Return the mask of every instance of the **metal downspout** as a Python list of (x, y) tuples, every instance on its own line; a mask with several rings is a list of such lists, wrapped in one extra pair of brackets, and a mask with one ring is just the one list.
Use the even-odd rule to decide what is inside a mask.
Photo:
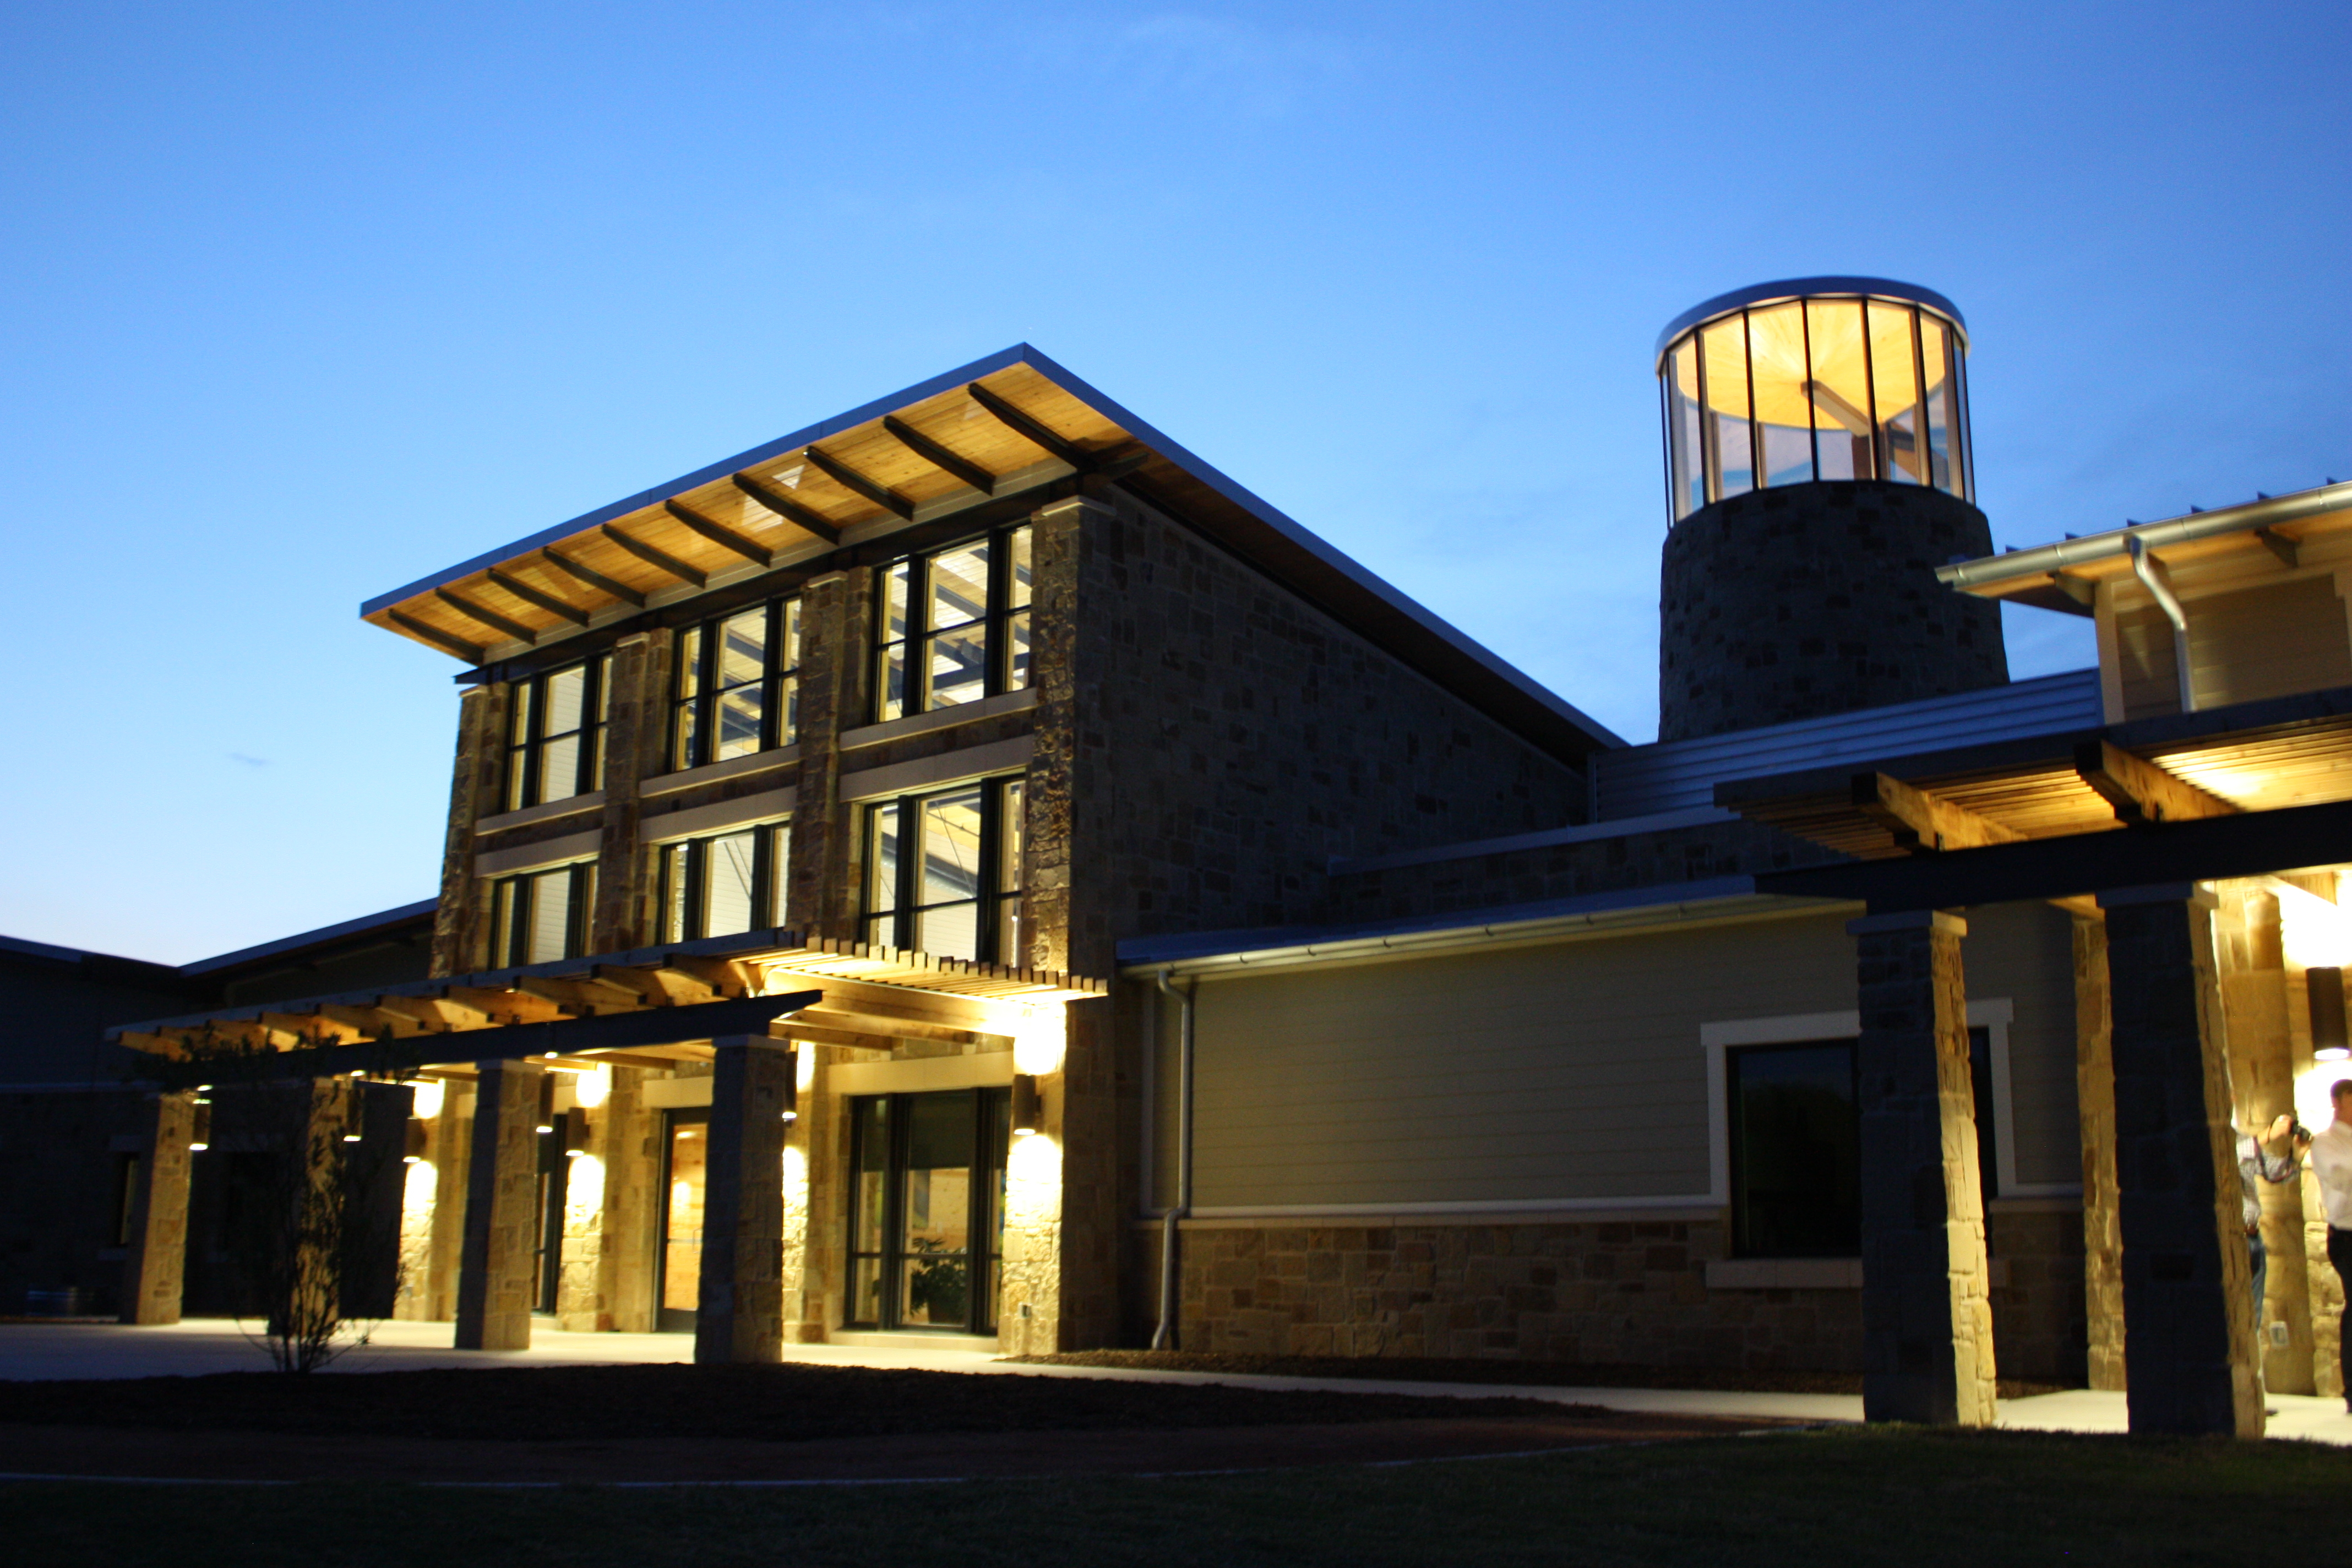
[(2126, 540), (2126, 551), (2132, 572), (2151, 595), (2172, 626), (2177, 678), (2183, 713), (2196, 710), (2187, 617), (2184, 607), (2173, 591), (2162, 563), (2152, 554), (2144, 540), (2136, 535)]
[(1161, 1265), (1160, 1314), (1150, 1348), (1156, 1351), (1172, 1349), (1175, 1345), (1181, 1291), (1179, 1226), (1189, 1213), (1192, 1198), (1192, 1117), (1194, 1059), (1194, 984), (1180, 991), (1171, 984), (1168, 969), (1161, 969), (1155, 977), (1160, 992), (1179, 1000), (1180, 1020), (1177, 1152), (1178, 1169), (1176, 1199), (1164, 1215)]

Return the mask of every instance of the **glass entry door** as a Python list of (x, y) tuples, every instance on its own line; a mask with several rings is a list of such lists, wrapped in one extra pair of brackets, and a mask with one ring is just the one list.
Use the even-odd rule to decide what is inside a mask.
[(657, 1249), (656, 1327), (661, 1331), (692, 1332), (697, 1321), (707, 1174), (709, 1111), (705, 1109), (671, 1110), (665, 1113), (660, 1237)]
[(983, 1334), (993, 1332), (1001, 1275), (1010, 1093), (1001, 1089), (969, 1090), (858, 1098), (852, 1102), (852, 1249), (848, 1326)]

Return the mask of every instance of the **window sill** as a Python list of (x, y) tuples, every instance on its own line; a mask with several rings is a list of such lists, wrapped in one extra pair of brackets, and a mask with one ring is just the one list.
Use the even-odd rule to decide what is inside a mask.
[(637, 789), (641, 799), (685, 791), (701, 784), (793, 765), (800, 762), (800, 748), (797, 743), (643, 780)]
[(844, 752), (915, 735), (927, 733), (1003, 714), (1034, 710), (1038, 700), (1036, 689), (1032, 687), (969, 703), (937, 710), (843, 732), (839, 744)]
[(482, 818), (476, 823), (475, 833), (485, 835), (601, 809), (606, 801), (605, 792), (599, 790)]

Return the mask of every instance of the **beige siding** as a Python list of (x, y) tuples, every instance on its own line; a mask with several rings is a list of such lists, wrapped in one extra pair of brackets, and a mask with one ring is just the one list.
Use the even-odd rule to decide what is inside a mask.
[[(1708, 1089), (1700, 1026), (1711, 1022), (1854, 1009), (1853, 951), (1841, 915), (1769, 921), (1204, 981), (1197, 992), (1196, 1208), (1606, 1201), (1701, 1196), (1710, 1187)], [(1973, 910), (1964, 958), (1972, 997), (2010, 999), (2013, 1142), (2021, 1183), (2056, 1184), (2076, 1180), (2070, 955), (2066, 916), (2037, 904)], [(1164, 1004), (1160, 1017), (1154, 1149), (1158, 1204), (1173, 1197), (1177, 1010)]]
[(2008, 998), (2014, 1008), (2009, 1033), (2011, 1139), (2017, 1180), (2026, 1185), (2075, 1184), (2080, 1181), (2070, 915), (2045, 904), (2023, 903), (1971, 909), (1966, 913), (1970, 932), (1963, 944), (1963, 969), (1971, 998)]
[[(1196, 1207), (1601, 1200), (1703, 1195), (1710, 1185), (1707, 1087), (1699, 1026), (1718, 1019), (1853, 1008), (1853, 951), (1839, 919), (1807, 918), (1508, 951), (1479, 951), (1380, 965), (1276, 973), (1202, 984), (1198, 1005)], [(1173, 1016), (1160, 1037), (1173, 1046)]]
[[(2347, 642), (2346, 610), (2332, 575), (2318, 575), (2193, 598), (2188, 602), (2192, 679), (2200, 710), (2352, 684), (2352, 642)], [(2116, 642), (2126, 716), (2134, 718), (2179, 710), (2172, 631), (2159, 610), (2143, 606), (2116, 616)]]

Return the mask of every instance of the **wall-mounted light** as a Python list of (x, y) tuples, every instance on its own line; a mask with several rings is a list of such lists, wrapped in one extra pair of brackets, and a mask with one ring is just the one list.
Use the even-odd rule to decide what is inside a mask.
[(1011, 1130), (1015, 1138), (1032, 1135), (1042, 1130), (1044, 1123), (1043, 1103), (1035, 1075), (1016, 1073), (1012, 1079), (1011, 1104)]
[(788, 1124), (797, 1120), (797, 1103), (799, 1089), (799, 1072), (798, 1051), (786, 1052), (786, 1068), (783, 1076), (783, 1089), (781, 1120)]
[(2305, 972), (2311, 1037), (2315, 1061), (2339, 1061), (2352, 1058), (2352, 1042), (2347, 1042), (2347, 1024), (2342, 970), (2336, 967), (2310, 967)]
[(555, 1080), (550, 1073), (542, 1072), (539, 1079), (536, 1131), (543, 1135), (551, 1133), (554, 1130), (554, 1117)]
[(202, 1098), (200, 1093), (194, 1105), (189, 1149), (191, 1152), (206, 1150), (210, 1147), (212, 1126), (212, 1102), (207, 1099)]
[(567, 1157), (578, 1157), (588, 1152), (590, 1129), (586, 1114), (576, 1110), (563, 1116), (563, 1149)]
[(427, 1152), (427, 1128), (425, 1121), (411, 1118), (405, 1124), (404, 1156), (404, 1163), (416, 1163), (423, 1161)]
[(417, 1119), (429, 1121), (439, 1117), (444, 1110), (446, 1091), (443, 1080), (426, 1077), (417, 1081), (413, 1088), (411, 1114)]

